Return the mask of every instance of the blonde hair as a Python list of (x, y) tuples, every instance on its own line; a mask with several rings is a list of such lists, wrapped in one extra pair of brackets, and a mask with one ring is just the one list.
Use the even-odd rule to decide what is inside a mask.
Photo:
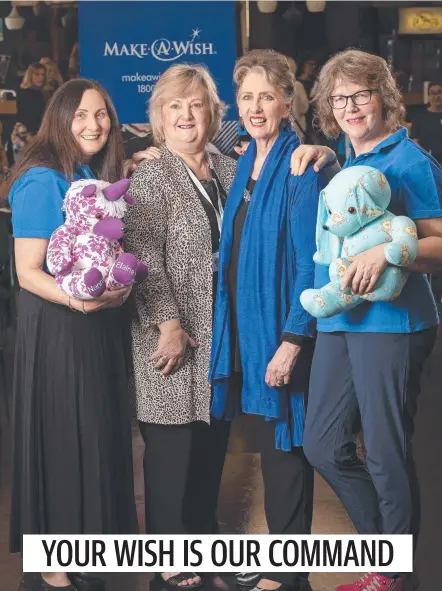
[(394, 131), (400, 127), (400, 114), (401, 94), (385, 60), (380, 57), (360, 50), (348, 49), (330, 58), (322, 68), (319, 75), (314, 97), (316, 123), (325, 135), (331, 137), (336, 137), (340, 134), (341, 129), (335, 118), (332, 107), (327, 103), (337, 81), (344, 80), (356, 84), (361, 84), (376, 90), (381, 100), (383, 108), (383, 117), (388, 131)]
[(23, 89), (33, 88), (32, 79), (33, 74), (40, 70), (44, 70), (45, 75), (45, 79), (44, 86), (46, 85), (47, 77), (47, 73), (45, 65), (38, 62), (35, 62), (28, 67), (25, 73), (22, 81), (19, 87)]
[(296, 76), (298, 67), (296, 62), (295, 59), (290, 56), (285, 56), (285, 57), (292, 72), (296, 80)]
[(57, 63), (49, 57), (42, 57), (39, 63), (44, 65), (46, 68), (46, 82), (49, 83), (49, 75), (52, 71), (53, 76), (52, 77), (52, 81), (57, 81), (61, 84), (63, 83), (63, 79), (59, 70)]
[(236, 87), (237, 96), (244, 79), (251, 72), (257, 72), (264, 75), (268, 81), (275, 87), (281, 91), (285, 98), (287, 103), (291, 106), (294, 99), (295, 77), (293, 72), (287, 59), (283, 54), (270, 50), (259, 49), (250, 51), (236, 61), (233, 76)]
[(160, 77), (156, 83), (149, 102), (149, 117), (155, 142), (162, 144), (165, 140), (161, 110), (166, 101), (176, 98), (187, 96), (197, 89), (202, 87), (206, 95), (210, 111), (210, 118), (208, 134), (209, 141), (219, 131), (226, 106), (219, 98), (214, 80), (206, 68), (201, 65), (177, 64), (168, 68)]

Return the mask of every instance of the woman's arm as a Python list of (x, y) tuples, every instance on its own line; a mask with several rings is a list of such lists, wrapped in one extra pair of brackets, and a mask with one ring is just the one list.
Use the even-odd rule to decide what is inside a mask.
[(442, 270), (442, 218), (431, 218), (427, 219), (422, 219), (414, 220), (417, 226), (418, 234), (420, 238), (418, 255), (414, 263), (409, 268), (410, 271), (425, 273), (434, 273)]
[(428, 159), (424, 162), (420, 162), (409, 167), (401, 177), (401, 186), (402, 198), (405, 205), (405, 214), (416, 222), (419, 240), (419, 251), (415, 263), (410, 266), (410, 270), (418, 272), (429, 273), (440, 271), (442, 267), (442, 170)]
[(131, 179), (130, 192), (134, 200), (134, 204), (129, 210), (125, 219), (125, 248), (148, 266), (148, 278), (136, 286), (136, 294), (142, 308), (141, 320), (150, 325), (158, 325), (173, 319), (179, 319), (179, 311), (166, 269), (165, 252), (169, 220), (169, 209), (164, 196), (164, 187), (168, 184), (160, 163), (152, 163), (137, 169)]
[[(372, 248), (352, 258), (352, 263), (348, 268), (342, 282), (342, 289), (346, 289), (350, 284), (354, 294), (364, 295), (372, 291), (381, 275), (388, 265), (384, 252), (384, 244)], [(420, 239), (418, 243), (418, 255), (414, 263), (406, 269), (412, 272), (427, 273), (434, 273), (442, 270), (442, 218), (416, 219), (415, 221)]]
[(17, 238), (15, 241), (15, 259), (17, 275), (20, 286), (30, 292), (42, 298), (51, 302), (67, 306), (69, 305), (69, 298), (57, 285), (55, 279), (50, 275), (44, 272), (43, 269), (49, 240), (40, 238)]
[(144, 150), (140, 151), (133, 154), (131, 159), (126, 160), (124, 163), (124, 172), (125, 176), (128, 176), (137, 169), (138, 166), (145, 160), (154, 160), (162, 158), (162, 153), (160, 149), (154, 146), (152, 146)]
[(16, 238), (15, 243), (15, 259), (17, 275), (20, 287), (50, 302), (67, 306), (86, 313), (92, 312), (104, 307), (111, 307), (120, 305), (130, 292), (130, 288), (107, 292), (95, 300), (83, 301), (70, 297), (60, 289), (52, 276), (43, 271), (49, 240), (40, 238)]
[(315, 264), (313, 260), (313, 256), (316, 250), (316, 223), (319, 198), (319, 194), (325, 184), (324, 178), (311, 169), (306, 172), (304, 177), (299, 180), (296, 190), (296, 197), (293, 201), (290, 219), (290, 229), (294, 253), (295, 277), (295, 285), (289, 314), (284, 327), (284, 333), (289, 333), (306, 337), (315, 337), (316, 321), (309, 313), (305, 311), (300, 302), (300, 295), (306, 289), (312, 288), (314, 284)]
[[(440, 195), (442, 191), (442, 171), (428, 160), (413, 164), (405, 170), (400, 179), (400, 197), (405, 207), (405, 214), (416, 223), (419, 240), (419, 248), (418, 255), (415, 261), (408, 269), (413, 272), (428, 273), (436, 272), (442, 269), (442, 206), (440, 202)], [(353, 293), (359, 295), (365, 295), (371, 291), (388, 264), (384, 255), (384, 245), (378, 245), (354, 257), (344, 277), (342, 284), (343, 290), (351, 284)]]
[(341, 169), (335, 153), (332, 149), (326, 146), (310, 145), (301, 145), (293, 152), (291, 159), (291, 168), (293, 176), (302, 176), (305, 172), (310, 164), (313, 163), (313, 170), (316, 172), (323, 171), (327, 182), (329, 182)]
[[(300, 180), (297, 188), (296, 199), (291, 204), (290, 229), (294, 253), (295, 277), (295, 286), (289, 311), (283, 331), (283, 341), (267, 367), (265, 381), (270, 387), (275, 387), (290, 383), (291, 374), (302, 347), (302, 339), (316, 336), (316, 320), (301, 307), (300, 296), (305, 289), (313, 287), (315, 266), (313, 259), (313, 255), (316, 249), (315, 231), (319, 194), (325, 183), (323, 178), (315, 173), (310, 169), (304, 178)], [(299, 344), (294, 343), (298, 340)]]
[(181, 327), (178, 307), (166, 269), (165, 252), (169, 221), (168, 216), (168, 207), (163, 195), (166, 178), (160, 164), (153, 163), (137, 169), (132, 178), (130, 192), (135, 202), (126, 219), (125, 247), (148, 266), (148, 278), (136, 287), (137, 305), (140, 321), (148, 326), (157, 324), (160, 334), (157, 350), (150, 358), (157, 370), (162, 370), (162, 375), (166, 376), (177, 371), (183, 363), (186, 346), (197, 347), (198, 345)]

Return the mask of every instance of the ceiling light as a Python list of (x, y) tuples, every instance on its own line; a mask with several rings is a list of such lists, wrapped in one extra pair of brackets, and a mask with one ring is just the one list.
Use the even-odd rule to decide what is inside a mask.
[(324, 0), (307, 0), (306, 3), (307, 8), (309, 12), (315, 13), (322, 12), (325, 10), (326, 5), (326, 1)]
[(25, 21), (24, 17), (21, 17), (15, 5), (13, 7), (9, 15), (4, 19), (6, 27), (10, 30), (19, 30), (23, 28)]

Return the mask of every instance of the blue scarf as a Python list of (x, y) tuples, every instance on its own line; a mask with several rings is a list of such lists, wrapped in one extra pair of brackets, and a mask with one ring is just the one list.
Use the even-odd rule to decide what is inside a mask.
[[(276, 422), (276, 448), (286, 450), (302, 445), (304, 420), (304, 392), (296, 390), (296, 378), (290, 384), (277, 389), (267, 386), (264, 379), (267, 366), (280, 345), (282, 335), (285, 331), (312, 337), (315, 333), (314, 319), (302, 311), (294, 315), (291, 308), (295, 280), (293, 266), (293, 247), (290, 225), (291, 209), (296, 199), (294, 190), (303, 178), (290, 175), (290, 156), (300, 142), (294, 132), (281, 132), (266, 159), (254, 189), (242, 232), (237, 277), (237, 320), (239, 344), (243, 374), (242, 409), (245, 413), (256, 414)], [(218, 284), (214, 322), (211, 365), (209, 378), (213, 385), (212, 415), (218, 418), (224, 417), (228, 398), (229, 377), (233, 371), (230, 328), (230, 309), (227, 280), (227, 273), (232, 247), (234, 220), (254, 165), (256, 154), (256, 142), (252, 141), (245, 155), (240, 158), (235, 178), (227, 200), (220, 243)]]

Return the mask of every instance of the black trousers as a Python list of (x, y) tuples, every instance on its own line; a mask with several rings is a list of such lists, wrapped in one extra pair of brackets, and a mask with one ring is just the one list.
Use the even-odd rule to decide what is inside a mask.
[[(306, 459), (303, 448), (299, 447), (294, 448), (289, 452), (275, 449), (275, 424), (263, 420), (260, 431), (261, 435), (261, 466), (264, 485), (264, 501), (265, 511), (269, 533), (275, 535), (307, 535), (311, 533), (311, 528), (313, 508), (313, 470)], [(309, 577), (307, 573), (285, 572), (275, 572), (261, 573), (261, 577), (294, 586), (297, 591), (300, 584), (300, 579)]]
[(152, 534), (217, 534), (218, 530), (216, 511), (223, 466), (227, 448), (230, 426), (229, 422), (212, 419), (211, 426), (201, 421), (183, 425), (162, 425), (139, 422), (140, 431), (145, 443), (144, 466), (146, 532)]
[[(314, 472), (306, 458), (302, 447), (295, 447), (289, 452), (275, 449), (275, 423), (257, 417), (259, 450), (261, 454), (261, 467), (264, 486), (264, 505), (269, 534), (276, 535), (307, 535), (311, 533), (313, 508)], [(286, 572), (262, 572), (261, 577), (292, 586), (298, 591), (301, 587), (302, 581), (308, 578), (308, 573)], [(231, 386), (239, 393), (242, 387), (241, 374), (234, 373), (231, 379)]]

